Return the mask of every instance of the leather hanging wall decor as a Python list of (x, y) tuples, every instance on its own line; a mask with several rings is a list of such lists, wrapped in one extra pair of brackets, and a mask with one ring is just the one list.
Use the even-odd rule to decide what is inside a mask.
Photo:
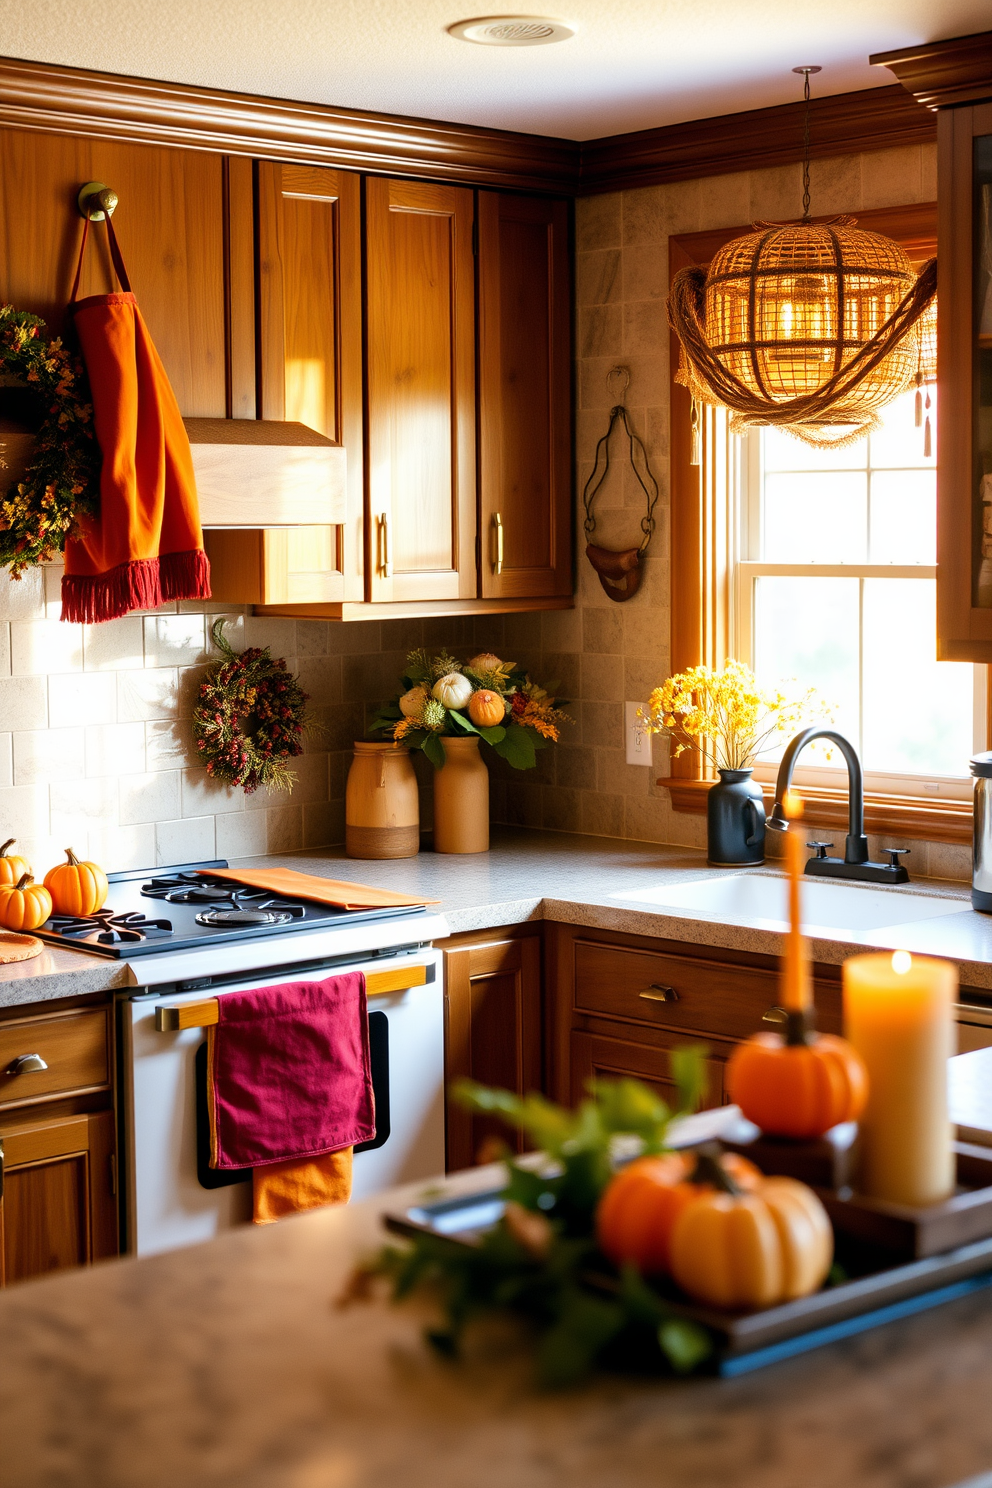
[[(585, 514), (584, 529), (588, 537), (586, 555), (599, 578), (602, 588), (609, 598), (619, 603), (629, 600), (639, 589), (642, 576), (642, 560), (655, 530), (654, 510), (658, 500), (659, 488), (651, 470), (643, 444), (633, 431), (622, 399), (630, 381), (628, 368), (616, 366), (607, 375), (607, 387), (612, 395), (614, 379), (622, 379), (618, 402), (611, 410), (608, 428), (597, 444), (594, 466), (583, 492)], [(647, 509), (640, 523), (643, 539), (638, 547), (617, 551), (594, 544), (591, 540), (596, 528), (593, 503), (605, 480), (610, 468), (609, 443), (618, 421), (627, 433), (629, 459), (636, 478), (645, 494)], [(643, 465), (644, 474), (638, 469), (637, 452)]]

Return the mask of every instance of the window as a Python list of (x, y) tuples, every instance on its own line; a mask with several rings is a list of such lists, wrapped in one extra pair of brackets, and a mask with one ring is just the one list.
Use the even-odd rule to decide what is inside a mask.
[[(832, 707), (835, 727), (856, 745), (870, 785), (891, 792), (919, 790), (922, 776), (931, 795), (965, 796), (970, 754), (984, 747), (987, 668), (936, 660), (936, 463), (923, 455), (923, 431), (915, 427), (915, 395), (911, 391), (881, 412), (881, 429), (845, 449), (817, 450), (774, 428), (751, 431), (740, 444), (737, 561), (735, 572), (735, 649), (768, 687), (795, 677), (803, 688), (812, 684)], [(814, 745), (804, 758), (808, 780), (831, 767)]]

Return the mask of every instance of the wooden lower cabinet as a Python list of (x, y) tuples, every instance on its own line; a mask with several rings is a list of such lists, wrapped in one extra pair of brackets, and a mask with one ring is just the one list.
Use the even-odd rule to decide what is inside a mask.
[(523, 1138), (516, 1139), (498, 1120), (471, 1117), (451, 1096), (452, 1083), (464, 1077), (524, 1094), (543, 1087), (542, 945), (539, 927), (524, 926), (454, 937), (444, 944), (446, 1043), (446, 1164), (449, 1172), (473, 1165), (486, 1139), (499, 1138), (524, 1151), (527, 1145)]
[[(670, 1071), (668, 1050), (691, 1042), (680, 1034), (646, 1043), (627, 1038), (573, 1031), (570, 1038), (569, 1083), (570, 1104), (575, 1105), (586, 1094), (590, 1080), (632, 1077), (651, 1085), (670, 1106), (677, 1106), (677, 1090)], [(724, 1067), (733, 1045), (707, 1040), (705, 1066), (707, 1073), (707, 1084), (702, 1104), (705, 1109), (725, 1102)]]

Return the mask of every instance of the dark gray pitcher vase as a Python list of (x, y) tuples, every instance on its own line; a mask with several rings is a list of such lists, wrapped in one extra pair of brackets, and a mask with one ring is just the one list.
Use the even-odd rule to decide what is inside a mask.
[(727, 866), (753, 865), (764, 862), (765, 822), (766, 818), (761, 788), (753, 781), (751, 769), (719, 769), (720, 780), (711, 787), (707, 798), (708, 860), (712, 865)]

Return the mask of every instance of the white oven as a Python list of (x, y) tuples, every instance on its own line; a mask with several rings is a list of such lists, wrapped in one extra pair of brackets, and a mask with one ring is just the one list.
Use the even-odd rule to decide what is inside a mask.
[[(256, 986), (315, 980), (347, 970), (401, 973), (399, 990), (369, 996), (370, 1042), (377, 1117), (376, 1139), (355, 1150), (354, 1197), (365, 1198), (395, 1184), (429, 1178), (444, 1171), (443, 996), (440, 956), (429, 943), (383, 947), (381, 925), (376, 952), (334, 945), (345, 953), (259, 969), (258, 963), (277, 943), (284, 962), (291, 938), (254, 945), (253, 969), (181, 981), (182, 967), (162, 956), (176, 980), (123, 993), (119, 1002), (126, 1247), (130, 1253), (151, 1254), (207, 1240), (229, 1227), (251, 1219), (251, 1173), (219, 1173), (207, 1167), (205, 1028), (196, 1027), (174, 1032), (158, 1031), (167, 1017), (156, 1012)], [(431, 937), (447, 933), (441, 917), (429, 916)], [(393, 937), (401, 934), (400, 925), (389, 925)]]

